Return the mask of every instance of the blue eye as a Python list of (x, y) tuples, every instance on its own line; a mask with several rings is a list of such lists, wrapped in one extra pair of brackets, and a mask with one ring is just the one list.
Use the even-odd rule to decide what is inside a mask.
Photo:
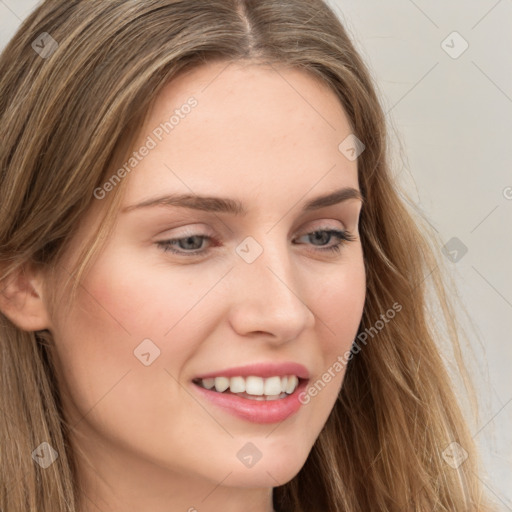
[[(201, 242), (207, 239), (211, 241), (217, 241), (214, 238), (206, 235), (191, 235), (186, 237), (173, 239), (157, 242), (157, 245), (165, 252), (171, 252), (177, 254), (181, 254), (189, 256), (197, 255), (201, 253), (206, 252), (205, 250), (198, 250), (203, 243), (197, 243), (198, 241)], [(177, 250), (172, 247), (174, 246), (178, 246), (183, 250)], [(189, 252), (184, 249), (191, 249), (199, 252)], [(193, 247), (189, 247), (192, 245)]]
[(321, 251), (325, 251), (340, 252), (342, 246), (346, 244), (346, 242), (355, 241), (356, 237), (346, 230), (340, 230), (329, 229), (325, 230), (316, 230), (310, 233), (303, 235), (311, 239), (319, 241), (325, 240), (327, 237), (329, 241), (333, 236), (339, 240), (336, 244), (325, 247), (322, 247), (317, 250)]
[[(207, 235), (196, 234), (180, 238), (172, 239), (156, 242), (156, 245), (165, 252), (186, 256), (198, 256), (208, 252), (208, 249), (201, 249), (203, 240), (208, 240), (217, 244), (220, 242), (215, 238)], [(356, 240), (357, 238), (347, 231), (331, 229), (324, 229), (314, 231), (303, 235), (299, 238), (310, 237), (308, 239), (328, 243), (333, 236), (339, 240), (336, 244), (318, 248), (317, 251), (324, 252), (328, 251), (335, 252), (340, 252), (341, 248), (347, 242)], [(174, 247), (178, 246), (178, 250)]]

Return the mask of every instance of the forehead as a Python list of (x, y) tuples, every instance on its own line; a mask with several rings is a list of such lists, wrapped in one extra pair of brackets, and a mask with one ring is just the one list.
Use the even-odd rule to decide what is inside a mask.
[(357, 162), (348, 160), (338, 149), (339, 144), (351, 133), (350, 123), (335, 93), (326, 85), (304, 71), (267, 65), (214, 62), (193, 69), (181, 74), (162, 89), (149, 111), (133, 150), (149, 147), (130, 172), (124, 205), (149, 195), (165, 192), (230, 195), (248, 201), (256, 191), (267, 193), (269, 201), (282, 200), (284, 192), (298, 199), (314, 187), (316, 193), (343, 186), (357, 187)]

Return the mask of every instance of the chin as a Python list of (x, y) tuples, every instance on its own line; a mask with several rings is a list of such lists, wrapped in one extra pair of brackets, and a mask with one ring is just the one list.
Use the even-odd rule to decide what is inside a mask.
[(280, 486), (285, 484), (294, 478), (299, 473), (305, 462), (308, 456), (298, 459), (296, 452), (293, 456), (269, 454), (265, 461), (264, 456), (251, 467), (246, 467), (241, 463), (233, 468), (226, 468), (226, 473), (232, 471), (229, 480), (229, 485), (247, 488), (264, 488)]

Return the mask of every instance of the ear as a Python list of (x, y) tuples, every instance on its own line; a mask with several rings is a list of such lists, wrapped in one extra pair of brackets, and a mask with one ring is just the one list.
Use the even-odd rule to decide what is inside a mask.
[(29, 265), (25, 265), (0, 283), (0, 311), (13, 323), (21, 329), (25, 331), (35, 331), (49, 329), (51, 326), (50, 317), (43, 299), (43, 274), (41, 270)]

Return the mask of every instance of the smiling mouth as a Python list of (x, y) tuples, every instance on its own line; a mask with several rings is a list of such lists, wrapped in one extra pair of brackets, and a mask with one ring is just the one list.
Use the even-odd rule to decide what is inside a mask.
[(230, 377), (199, 378), (193, 379), (193, 383), (203, 388), (217, 393), (234, 395), (251, 400), (262, 401), (267, 401), (283, 399), (292, 394), (303, 380), (294, 375), (288, 375), (286, 376), (274, 376), (266, 378), (255, 376), (250, 376), (244, 377), (240, 376)]

